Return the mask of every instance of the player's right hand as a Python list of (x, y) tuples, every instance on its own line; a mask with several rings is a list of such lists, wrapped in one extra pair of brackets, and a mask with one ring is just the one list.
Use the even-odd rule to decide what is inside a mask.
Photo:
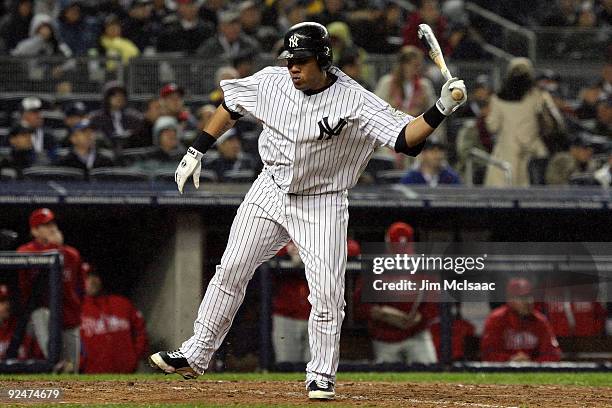
[[(456, 77), (448, 80), (443, 86), (441, 91), (441, 95), (436, 104), (438, 110), (446, 116), (447, 116), (454, 112), (461, 106), (466, 103), (467, 99), (467, 92), (466, 87), (463, 81)], [(452, 97), (452, 92), (454, 89), (458, 89), (462, 91), (463, 95), (462, 99), (456, 102)]]
[(179, 191), (182, 195), (184, 186), (189, 177), (193, 175), (193, 180), (195, 188), (198, 189), (201, 169), (201, 161), (203, 154), (192, 147), (190, 147), (177, 167), (175, 174), (175, 181), (177, 184)]

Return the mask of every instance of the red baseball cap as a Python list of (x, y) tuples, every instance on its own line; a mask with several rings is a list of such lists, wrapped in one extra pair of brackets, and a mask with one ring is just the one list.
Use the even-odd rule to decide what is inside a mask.
[(177, 83), (170, 83), (163, 86), (160, 91), (160, 97), (166, 97), (174, 93), (178, 93), (182, 96), (184, 96), (184, 89), (176, 84)]
[(55, 220), (55, 215), (50, 209), (46, 208), (40, 208), (32, 212), (29, 219), (30, 228), (35, 228), (40, 225), (49, 223)]
[(531, 283), (527, 279), (523, 278), (511, 278), (508, 282), (506, 288), (506, 293), (508, 297), (516, 297), (527, 296), (531, 294), (533, 287)]
[(391, 225), (387, 231), (386, 236), (386, 241), (391, 243), (414, 242), (414, 229), (409, 224), (402, 222), (396, 222)]
[(2, 284), (1, 286), (0, 284), (0, 301), (4, 301), (9, 300), (9, 293), (10, 295), (7, 285)]

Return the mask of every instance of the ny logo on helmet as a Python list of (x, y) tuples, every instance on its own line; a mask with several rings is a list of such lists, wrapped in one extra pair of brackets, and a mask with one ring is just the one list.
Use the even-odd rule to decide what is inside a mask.
[(298, 46), (298, 41), (299, 37), (295, 34), (293, 34), (289, 39), (289, 46), (292, 48), (294, 48)]
[(317, 140), (328, 140), (332, 138), (332, 136), (338, 136), (341, 132), (344, 127), (347, 123), (346, 119), (340, 119), (337, 125), (332, 129), (328, 121), (328, 117), (323, 118), (318, 124), (320, 130), (320, 134)]

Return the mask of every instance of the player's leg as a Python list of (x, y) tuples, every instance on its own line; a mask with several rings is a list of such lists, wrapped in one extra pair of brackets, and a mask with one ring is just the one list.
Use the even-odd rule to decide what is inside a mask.
[(345, 194), (326, 194), (319, 196), (290, 196), (288, 212), (289, 213), (287, 229), (298, 248), (305, 267), (310, 293), (308, 299), (312, 306), (308, 327), (311, 358), (307, 366), (307, 385), (329, 390), (319, 393), (309, 391), (310, 398), (333, 398), (333, 387), (339, 360), (339, 345), (341, 325), (344, 317), (344, 278), (346, 262), (347, 229), (348, 221), (348, 202)]
[[(288, 234), (278, 221), (280, 206), (274, 191), (268, 184), (266, 179), (261, 175), (251, 188), (233, 221), (227, 246), (214, 276), (209, 284), (198, 311), (198, 315), (194, 325), (194, 335), (184, 342), (178, 351), (156, 353), (150, 357), (150, 363), (165, 372), (176, 372), (189, 379), (205, 372), (214, 352), (218, 349), (229, 330), (234, 317), (244, 298), (246, 287), (256, 268), (262, 263), (274, 256), (289, 240)], [(177, 365), (181, 366), (179, 372)]]
[(30, 322), (35, 336), (43, 355), (47, 358), (48, 356), (49, 330), (50, 310), (45, 307), (41, 307), (36, 309), (31, 313), (30, 318)]

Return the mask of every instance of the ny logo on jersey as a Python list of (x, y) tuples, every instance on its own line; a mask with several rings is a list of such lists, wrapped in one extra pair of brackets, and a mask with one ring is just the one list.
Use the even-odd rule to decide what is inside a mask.
[(320, 134), (317, 140), (328, 140), (332, 138), (332, 136), (338, 136), (342, 130), (347, 124), (346, 119), (340, 119), (338, 123), (335, 127), (331, 127), (328, 121), (328, 117), (324, 117), (318, 124), (320, 130)]
[(298, 41), (299, 37), (295, 34), (293, 34), (289, 39), (289, 46), (292, 48), (294, 48), (298, 46)]

